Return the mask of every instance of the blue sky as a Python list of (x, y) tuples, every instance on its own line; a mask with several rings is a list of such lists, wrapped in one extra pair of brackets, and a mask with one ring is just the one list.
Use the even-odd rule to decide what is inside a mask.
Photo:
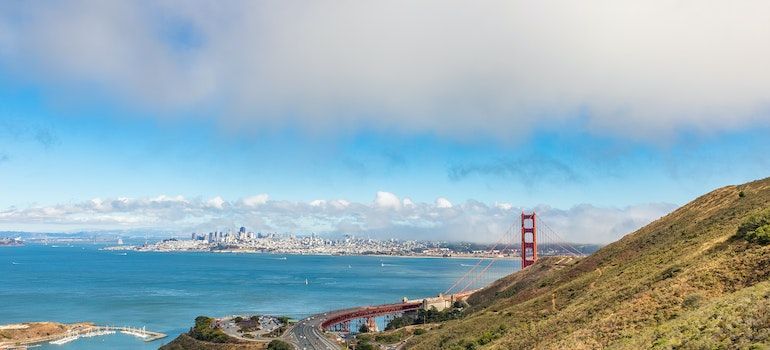
[[(341, 4), (322, 9), (342, 19), (337, 23), (320, 18), (309, 5), (236, 2), (221, 7), (214, 2), (116, 2), (108, 4), (68, 1), (53, 4), (3, 3), (0, 27), (0, 220), (7, 229), (36, 230), (131, 229), (205, 230), (247, 224), (261, 230), (339, 232), (347, 230), (402, 237), (471, 237), (477, 231), (490, 238), (523, 208), (550, 211), (560, 230), (572, 232), (576, 240), (607, 242), (716, 187), (763, 178), (770, 174), (769, 80), (760, 63), (770, 56), (761, 38), (770, 39), (770, 30), (761, 18), (750, 16), (763, 4), (747, 4), (734, 10), (749, 16), (739, 21), (721, 14), (725, 2), (699, 7), (712, 21), (686, 17), (694, 2), (675, 9), (662, 2), (650, 2), (641, 13), (666, 13), (656, 26), (637, 18), (641, 27), (624, 24), (625, 7), (598, 2), (587, 7), (596, 29), (564, 6), (511, 9), (508, 3), (491, 3), (468, 13), (459, 2), (427, 21), (432, 2), (394, 6)], [(580, 31), (572, 35), (541, 26), (535, 19), (562, 18)], [(606, 233), (592, 233), (587, 217), (607, 218)], [(132, 209), (92, 204), (121, 198), (134, 200)], [(159, 198), (183, 198), (173, 210), (156, 208)], [(268, 198), (261, 209), (243, 203), (259, 194)], [(716, 31), (719, 51), (699, 39)], [(333, 206), (314, 213), (316, 199)], [(685, 29), (665, 25), (684, 20), (691, 25)], [(751, 33), (751, 43), (734, 40)], [(467, 20), (468, 26), (453, 27), (458, 19)], [(334, 199), (349, 209), (334, 210)], [(420, 212), (406, 210), (412, 202)]]

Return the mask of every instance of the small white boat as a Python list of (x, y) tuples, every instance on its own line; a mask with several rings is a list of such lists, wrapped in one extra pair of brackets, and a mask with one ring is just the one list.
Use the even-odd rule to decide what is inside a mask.
[(308, 285), (309, 283), (307, 277), (305, 280), (305, 285)]

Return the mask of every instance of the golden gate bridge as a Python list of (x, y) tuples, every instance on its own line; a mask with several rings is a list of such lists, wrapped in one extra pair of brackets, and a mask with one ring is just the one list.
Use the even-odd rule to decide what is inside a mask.
[[(365, 324), (370, 331), (378, 331), (376, 317), (394, 317), (409, 312), (415, 312), (420, 309), (426, 310), (434, 307), (439, 311), (451, 306), (456, 302), (465, 300), (476, 291), (483, 288), (490, 282), (504, 276), (490, 276), (492, 266), (502, 260), (510, 260), (510, 256), (498, 253), (504, 251), (515, 251), (520, 262), (520, 268), (524, 269), (534, 264), (538, 259), (538, 255), (554, 255), (583, 256), (584, 254), (573, 246), (543, 221), (535, 212), (527, 213), (522, 212), (520, 222), (515, 222), (509, 226), (502, 236), (473, 265), (448, 288), (436, 297), (413, 300), (404, 299), (401, 303), (361, 307), (342, 310), (326, 315), (320, 325), (321, 329), (346, 333), (357, 329), (350, 324)], [(548, 251), (538, 250), (538, 245), (559, 248)], [(506, 274), (513, 271), (502, 271)]]

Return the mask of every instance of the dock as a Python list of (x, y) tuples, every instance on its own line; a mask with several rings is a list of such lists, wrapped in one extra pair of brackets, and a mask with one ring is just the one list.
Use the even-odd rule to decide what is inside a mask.
[(90, 325), (92, 326), (79, 327), (64, 333), (20, 341), (8, 341), (0, 342), (0, 350), (11, 349), (23, 349), (29, 345), (48, 342), (54, 344), (65, 344), (80, 338), (87, 338), (114, 334), (119, 332), (139, 338), (145, 342), (150, 342), (167, 337), (166, 334), (147, 330), (143, 328)]
[(103, 330), (108, 331), (118, 331), (124, 334), (135, 336), (140, 338), (146, 342), (150, 342), (167, 337), (167, 334), (157, 332), (149, 331), (144, 328), (118, 327), (109, 327)]

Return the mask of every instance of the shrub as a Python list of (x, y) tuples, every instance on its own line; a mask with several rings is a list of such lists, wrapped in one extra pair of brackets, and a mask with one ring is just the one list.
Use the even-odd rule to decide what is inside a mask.
[(421, 335), (426, 333), (427, 331), (425, 329), (419, 328), (417, 329), (415, 329), (413, 333), (415, 335)]
[(694, 309), (699, 307), (701, 303), (702, 298), (703, 299), (701, 295), (696, 293), (697, 294), (692, 294), (686, 297), (683, 301), (682, 306), (685, 308), (690, 309)]
[(357, 350), (375, 350), (376, 348), (371, 344), (367, 342), (362, 342), (358, 344), (357, 344), (355, 348)]
[(397, 331), (389, 334), (382, 334), (375, 336), (375, 341), (388, 344), (397, 342), (401, 340), (406, 335), (404, 331), (402, 329), (401, 331)]
[(361, 324), (358, 331), (361, 333), (368, 333), (370, 331), (368, 326), (365, 324)]
[(457, 309), (463, 309), (469, 307), (469, 305), (466, 301), (462, 300), (458, 300), (453, 303), (453, 307)]
[(292, 350), (294, 349), (292, 345), (284, 341), (275, 339), (277, 340), (272, 340), (268, 345), (267, 349), (270, 350)]
[(198, 340), (219, 343), (226, 343), (231, 341), (231, 338), (225, 334), (222, 330), (213, 325), (213, 319), (205, 316), (198, 316), (195, 320), (195, 325), (188, 334), (192, 337)]
[(671, 278), (672, 278), (678, 274), (682, 269), (679, 265), (675, 265), (668, 268), (662, 272), (660, 276), (660, 280), (665, 280)]
[(767, 208), (755, 214), (750, 216), (742, 222), (737, 231), (736, 235), (748, 241), (764, 245), (770, 243), (770, 208)]

